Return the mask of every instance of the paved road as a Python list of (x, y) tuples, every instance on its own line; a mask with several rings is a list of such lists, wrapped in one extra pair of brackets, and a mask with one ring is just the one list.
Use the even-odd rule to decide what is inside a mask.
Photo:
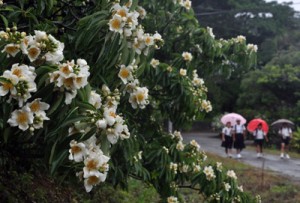
[[(247, 149), (247, 146), (241, 153), (243, 157), (239, 160), (243, 162), (256, 167), (268, 169), (279, 173), (288, 176), (297, 182), (300, 181), (300, 159), (294, 159), (292, 156), (290, 160), (284, 159), (280, 159), (279, 155), (272, 155), (264, 153), (264, 157), (258, 159), (256, 156), (256, 152), (252, 150)], [(224, 148), (220, 146), (221, 142), (216, 133), (209, 133), (190, 132), (186, 133), (183, 133), (183, 139), (188, 142), (194, 139), (198, 142), (203, 150), (209, 152), (225, 157)]]

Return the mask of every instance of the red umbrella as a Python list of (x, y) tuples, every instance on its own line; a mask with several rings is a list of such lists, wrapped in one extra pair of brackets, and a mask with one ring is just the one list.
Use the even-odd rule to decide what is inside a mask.
[(222, 116), (221, 121), (225, 126), (227, 122), (231, 122), (231, 125), (235, 125), (237, 120), (241, 120), (240, 121), (241, 124), (245, 124), (246, 123), (246, 119), (242, 116), (240, 114), (234, 113), (227, 113), (229, 114), (224, 114), (226, 115)]
[(267, 122), (262, 119), (258, 118), (252, 120), (248, 123), (247, 127), (248, 131), (252, 132), (255, 131), (259, 124), (262, 124), (262, 130), (266, 133), (268, 133), (269, 129), (269, 127), (267, 123)]

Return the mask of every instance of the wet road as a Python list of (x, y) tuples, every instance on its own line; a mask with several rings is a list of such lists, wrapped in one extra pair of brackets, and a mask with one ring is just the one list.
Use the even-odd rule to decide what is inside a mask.
[[(281, 159), (279, 150), (277, 155), (273, 155), (264, 153), (263, 158), (256, 158), (256, 152), (252, 150), (247, 149), (247, 146), (242, 152), (242, 158), (237, 160), (259, 168), (268, 169), (280, 173), (278, 174), (286, 175), (296, 181), (300, 181), (300, 159), (296, 159), (292, 157), (288, 160), (289, 159)], [(225, 157), (224, 148), (220, 146), (221, 142), (216, 133), (209, 133), (189, 132), (187, 133), (183, 133), (183, 138), (186, 142), (190, 141), (194, 139), (198, 142), (203, 150), (212, 153)], [(252, 143), (252, 141), (246, 141), (246, 143)], [(234, 154), (233, 158), (236, 159), (236, 155)], [(232, 151), (235, 152), (235, 150)]]

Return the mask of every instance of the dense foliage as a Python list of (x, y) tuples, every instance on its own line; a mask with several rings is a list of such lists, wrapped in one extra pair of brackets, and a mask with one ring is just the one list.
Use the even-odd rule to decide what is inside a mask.
[(248, 44), (243, 36), (228, 40), (216, 40), (211, 28), (201, 28), (194, 17), (190, 1), (141, 1), (144, 8), (139, 6), (137, 1), (111, 2), (107, 0), (90, 1), (21, 0), (1, 2), (0, 14), (2, 20), (0, 36), (1, 49), (0, 88), (1, 121), (0, 125), (1, 137), (1, 165), (8, 170), (18, 167), (26, 169), (24, 162), (29, 169), (42, 159), (52, 175), (57, 177), (76, 178), (75, 174), (84, 182), (85, 190), (89, 192), (100, 183), (105, 181), (113, 185), (127, 186), (129, 177), (137, 178), (153, 185), (165, 202), (179, 202), (177, 187), (186, 187), (199, 190), (209, 202), (255, 202), (255, 198), (250, 197), (237, 182), (237, 178), (233, 170), (224, 171), (220, 162), (210, 166), (205, 163), (206, 156), (196, 141), (185, 144), (179, 131), (167, 132), (164, 123), (168, 120), (173, 121), (175, 129), (180, 129), (203, 117), (212, 107), (207, 98), (207, 89), (201, 76), (205, 74), (214, 74), (232, 67), (249, 66), (255, 62), (256, 45)]

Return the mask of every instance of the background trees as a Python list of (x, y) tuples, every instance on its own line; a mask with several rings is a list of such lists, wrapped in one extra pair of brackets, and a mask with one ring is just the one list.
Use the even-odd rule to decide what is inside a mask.
[[(299, 27), (298, 18), (295, 11), (286, 4), (278, 4), (274, 2), (267, 3), (261, 0), (256, 1), (223, 1), (221, 4), (214, 1), (203, 1), (194, 4), (196, 14), (201, 25), (209, 26), (213, 27), (217, 36), (223, 37), (236, 36), (238, 33), (244, 35), (250, 43), (258, 44), (258, 61), (256, 69), (239, 69), (245, 71), (238, 71), (234, 72), (228, 77), (221, 75), (214, 80), (208, 80), (207, 85), (209, 89), (213, 89), (214, 94), (210, 95), (213, 103), (217, 103), (217, 112), (243, 111), (242, 109), (248, 108), (250, 110), (245, 112), (249, 118), (258, 114), (257, 109), (271, 120), (275, 119), (279, 117), (287, 116), (295, 121), (298, 120), (297, 113), (283, 113), (288, 109), (293, 109), (292, 112), (297, 112), (297, 92), (293, 87), (284, 85), (289, 91), (283, 91), (283, 83), (290, 83), (297, 87), (297, 82), (289, 77), (288, 79), (283, 75), (291, 74), (293, 78), (298, 78), (297, 67), (299, 65), (297, 57), (299, 48), (297, 40), (299, 32), (296, 30)], [(278, 85), (274, 90), (274, 83), (261, 77), (274, 79), (275, 71)], [(282, 111), (272, 111), (272, 109), (282, 108)], [(284, 98), (282, 96), (278, 98), (278, 94), (285, 95), (290, 95)], [(225, 22), (235, 22), (228, 26)], [(272, 65), (272, 69), (268, 64)], [(292, 73), (288, 70), (293, 70)]]

